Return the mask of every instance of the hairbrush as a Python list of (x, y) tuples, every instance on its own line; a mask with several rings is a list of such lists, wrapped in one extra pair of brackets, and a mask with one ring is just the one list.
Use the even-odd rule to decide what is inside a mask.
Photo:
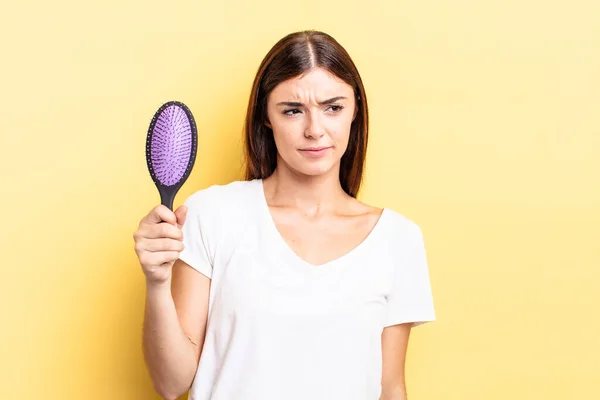
[(162, 204), (173, 210), (173, 202), (177, 193), (189, 176), (195, 162), (197, 146), (197, 130), (194, 118), (188, 107), (180, 101), (169, 101), (161, 106), (155, 113), (149, 127), (146, 142), (146, 161), (151, 176), (159, 192)]

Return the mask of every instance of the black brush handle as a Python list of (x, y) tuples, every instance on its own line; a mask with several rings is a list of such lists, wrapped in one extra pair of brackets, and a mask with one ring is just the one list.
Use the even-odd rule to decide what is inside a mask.
[(161, 200), (161, 204), (173, 211), (173, 203), (176, 195), (182, 185), (178, 184), (170, 186), (166, 186), (159, 183), (156, 184), (160, 195)]

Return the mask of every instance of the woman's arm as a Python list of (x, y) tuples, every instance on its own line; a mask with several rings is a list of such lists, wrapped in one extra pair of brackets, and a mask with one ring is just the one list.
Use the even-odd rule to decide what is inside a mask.
[(196, 372), (204, 340), (207, 320), (210, 279), (193, 269), (181, 260), (177, 260), (173, 267), (171, 280), (164, 285), (147, 285), (146, 306), (144, 320), (143, 343), (144, 356), (155, 390), (167, 400), (176, 399), (190, 388)]
[(383, 361), (382, 372), (382, 392), (379, 400), (407, 400), (405, 380), (405, 362), (408, 343), (412, 323), (405, 323), (391, 326), (384, 328), (382, 335), (382, 357)]

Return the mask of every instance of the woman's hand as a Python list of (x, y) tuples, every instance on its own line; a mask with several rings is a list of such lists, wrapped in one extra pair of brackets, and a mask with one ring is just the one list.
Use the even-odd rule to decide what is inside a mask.
[(140, 222), (138, 229), (133, 236), (135, 243), (135, 250), (146, 278), (147, 284), (157, 285), (170, 284), (173, 264), (179, 258), (179, 254), (183, 249), (183, 233), (181, 229), (186, 219), (187, 207), (182, 205), (173, 212), (167, 207), (161, 204), (152, 209)]

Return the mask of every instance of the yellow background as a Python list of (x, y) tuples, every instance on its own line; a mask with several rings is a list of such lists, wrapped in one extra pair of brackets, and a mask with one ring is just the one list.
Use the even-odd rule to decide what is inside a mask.
[(367, 175), (362, 200), (393, 208), (419, 223), (425, 235), (438, 321), (414, 330), (406, 368), (410, 400), (600, 399), (600, 290), (600, 4), (596, 1), (449, 0), (386, 2), (178, 1), (35, 1), (3, 3), (0, 19), (1, 62), (0, 87), (2, 254), (0, 333), (0, 399), (155, 399), (140, 350), (145, 281), (133, 250), (132, 235), (140, 219), (160, 200), (146, 168), (144, 150), (147, 127), (155, 110), (165, 101), (177, 99), (191, 107), (199, 128), (199, 150), (195, 169), (176, 199), (176, 207), (191, 193), (214, 183), (224, 183), (240, 178), (241, 130), (251, 82), (262, 57), (278, 39), (293, 31), (312, 28), (326, 31), (339, 40), (355, 60), (366, 86), (372, 119)]

